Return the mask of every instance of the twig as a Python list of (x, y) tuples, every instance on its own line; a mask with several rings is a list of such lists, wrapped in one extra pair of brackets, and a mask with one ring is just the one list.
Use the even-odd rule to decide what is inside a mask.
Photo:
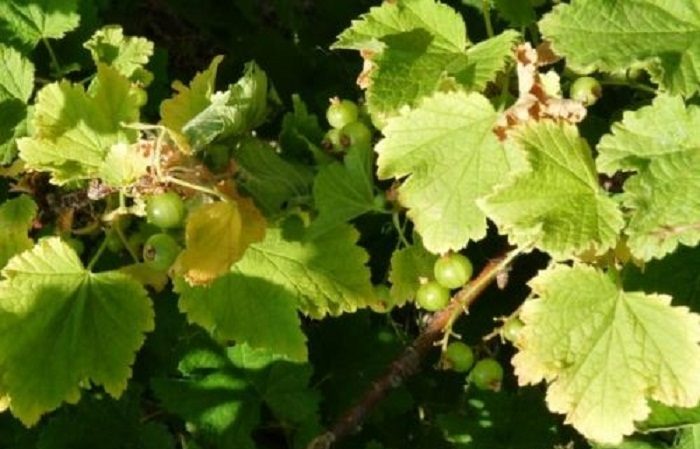
[(401, 385), (405, 379), (418, 372), (422, 361), (441, 339), (445, 335), (451, 333), (452, 326), (456, 320), (481, 294), (500, 272), (504, 269), (521, 253), (522, 249), (517, 249), (489, 262), (477, 277), (454, 295), (448, 307), (434, 314), (423, 332), (392, 362), (384, 373), (374, 381), (362, 398), (342, 415), (327, 432), (319, 435), (308, 445), (306, 449), (328, 449), (338, 440), (355, 432), (374, 408), (387, 394), (390, 390)]

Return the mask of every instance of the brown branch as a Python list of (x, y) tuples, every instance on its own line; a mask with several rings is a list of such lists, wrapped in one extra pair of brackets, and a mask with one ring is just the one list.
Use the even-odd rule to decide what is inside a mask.
[(345, 412), (333, 425), (328, 431), (318, 436), (308, 445), (306, 449), (328, 449), (338, 440), (355, 432), (374, 408), (388, 393), (392, 389), (401, 385), (405, 379), (418, 372), (421, 362), (444, 336), (443, 345), (447, 340), (454, 323), (495, 279), (521, 252), (516, 249), (489, 262), (474, 280), (469, 283), (454, 295), (449, 305), (444, 309), (435, 313), (422, 333), (391, 363), (383, 374), (373, 382), (361, 399)]

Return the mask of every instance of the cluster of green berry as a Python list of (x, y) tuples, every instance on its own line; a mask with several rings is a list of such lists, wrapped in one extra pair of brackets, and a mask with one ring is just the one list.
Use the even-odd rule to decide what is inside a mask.
[(464, 255), (457, 253), (450, 253), (439, 258), (435, 263), (433, 268), (434, 280), (429, 280), (421, 284), (416, 293), (416, 301), (419, 306), (427, 311), (434, 312), (443, 309), (449, 303), (450, 297), (450, 290), (463, 287), (471, 278), (473, 273), (473, 266), (469, 259)]
[(355, 102), (345, 99), (336, 98), (331, 99), (331, 103), (326, 112), (326, 118), (331, 128), (326, 134), (323, 143), (325, 149), (331, 152), (343, 153), (352, 147), (357, 146), (370, 146), (372, 139), (372, 132), (368, 124), (368, 119), (367, 114), (363, 113)]
[(449, 344), (443, 353), (443, 366), (447, 367), (459, 373), (469, 373), (466, 380), (471, 384), (482, 390), (491, 390), (496, 391), (500, 390), (504, 374), (503, 368), (497, 360), (491, 357), (483, 358), (475, 363), (475, 356), (471, 347), (460, 341), (456, 341)]
[(150, 196), (146, 199), (146, 210), (147, 222), (140, 222), (134, 232), (125, 241), (115, 227), (126, 229), (130, 224), (128, 217), (120, 219), (113, 224), (112, 229), (108, 230), (106, 240), (108, 250), (114, 253), (120, 253), (127, 245), (130, 252), (137, 255), (141, 253), (146, 266), (157, 271), (166, 271), (172, 266), (182, 249), (179, 243), (182, 236), (177, 234), (183, 225), (187, 211), (183, 200), (177, 193), (170, 191)]

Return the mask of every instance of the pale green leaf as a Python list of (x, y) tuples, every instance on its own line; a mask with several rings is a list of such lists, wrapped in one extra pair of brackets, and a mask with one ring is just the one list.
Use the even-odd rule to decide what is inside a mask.
[(392, 255), (390, 265), (389, 280), (391, 284), (390, 294), (392, 299), (396, 305), (402, 305), (415, 298), (415, 293), (420, 285), (420, 278), (433, 279), (433, 267), (436, 260), (437, 256), (428, 252), (419, 240), (409, 246), (396, 251)]
[(623, 1), (595, 0), (575, 0), (570, 4), (560, 4), (540, 21), (540, 28), (545, 38), (551, 41), (555, 51), (567, 58), (567, 64), (579, 71), (592, 71), (596, 69), (611, 71), (626, 69), (641, 62), (648, 64), (657, 81), (669, 92), (691, 95), (700, 88), (700, 12), (696, 0), (645, 0)]
[[(293, 428), (316, 423), (318, 419), (319, 396), (310, 386), (311, 370), (308, 365), (291, 363), (268, 351), (253, 349), (246, 345), (237, 345), (232, 348), (223, 348), (210, 344), (199, 344), (187, 353), (178, 366), (183, 377), (179, 379), (157, 379), (151, 383), (166, 409), (176, 413), (194, 425), (194, 434), (213, 447), (224, 449), (255, 449), (252, 433), (260, 421), (261, 407), (265, 406), (274, 419), (280, 423), (293, 424)], [(290, 429), (288, 435), (295, 433)]]
[(298, 308), (304, 313), (316, 318), (320, 318), (326, 315), (338, 315), (344, 312), (353, 312), (357, 309), (367, 307), (379, 300), (374, 297), (369, 270), (365, 265), (368, 259), (367, 253), (356, 245), (359, 234), (351, 226), (339, 226), (315, 239), (299, 241), (285, 239), (280, 229), (269, 229), (264, 240), (249, 247), (242, 259), (233, 266), (233, 271), (247, 276), (260, 278), (285, 288), (296, 298)]
[(62, 38), (65, 34), (78, 26), (80, 19), (78, 12), (78, 0), (5, 0), (0, 3), (0, 31), (8, 32), (15, 38), (23, 43), (33, 47), (41, 40), (51, 38), (57, 39)]
[(23, 195), (0, 204), (0, 269), (15, 255), (32, 247), (34, 242), (27, 236), (28, 232), (37, 213), (37, 206), (31, 198)]
[(177, 93), (171, 98), (164, 100), (160, 107), (160, 112), (163, 124), (174, 131), (181, 132), (186, 123), (208, 107), (211, 103), (210, 98), (213, 94), (215, 89), (215, 83), (218, 67), (224, 56), (217, 56), (212, 59), (209, 67), (195, 76), (187, 87), (179, 81), (173, 82), (172, 87)]
[(137, 145), (129, 145), (125, 143), (117, 143), (108, 150), (103, 163), (99, 170), (99, 176), (107, 184), (114, 187), (125, 187), (135, 182), (142, 176), (146, 175), (151, 162), (151, 158), (145, 155)]
[(266, 349), (294, 360), (302, 361), (307, 359), (306, 338), (300, 328), (301, 324), (297, 312), (297, 301), (293, 293), (277, 285), (259, 278), (230, 273), (217, 279), (207, 287), (190, 287), (184, 282), (178, 282), (177, 288), (181, 296), (179, 304), (181, 309), (187, 316), (188, 320), (206, 328), (217, 340), (233, 340), (239, 343), (246, 343), (252, 347)]
[(619, 171), (632, 171), (637, 172), (624, 184), (623, 205), (631, 212), (626, 232), (629, 237), (628, 244), (634, 256), (644, 260), (662, 257), (675, 250), (679, 244), (693, 246), (700, 242), (700, 178), (696, 169), (700, 163), (700, 108), (694, 106), (686, 107), (680, 97), (661, 96), (655, 99), (652, 105), (625, 113), (622, 121), (613, 125), (611, 133), (602, 138), (598, 147), (599, 151), (598, 168), (609, 175)]
[(405, 179), (398, 190), (400, 202), (409, 209), (408, 216), (413, 220), (426, 248), (431, 252), (438, 253), (461, 249), (471, 240), (479, 240), (486, 235), (486, 217), (477, 206), (476, 200), (485, 195), (510, 171), (511, 162), (505, 150), (492, 131), (498, 115), (488, 100), (480, 94), (452, 93), (438, 93), (424, 101), (421, 105), (405, 114), (390, 120), (383, 132), (386, 137), (374, 148), (378, 154), (378, 174), (381, 179)]
[(586, 141), (579, 136), (575, 126), (547, 121), (542, 121), (513, 132), (514, 145), (525, 151), (530, 168), (516, 172), (481, 203), (485, 212), (498, 226), (500, 231), (508, 235), (511, 243), (521, 246), (533, 245), (559, 259), (565, 259), (587, 250), (592, 250), (599, 254), (615, 246), (619, 232), (623, 225), (622, 215), (615, 202), (600, 188), (591, 151)]
[(507, 30), (492, 38), (480, 42), (467, 50), (465, 59), (451, 63), (448, 69), (458, 83), (471, 90), (480, 91), (484, 89), (489, 82), (493, 81), (498, 73), (504, 71), (508, 64), (513, 61), (513, 49), (520, 37), (519, 33), (513, 30)]
[(209, 104), (183, 125), (181, 130), (195, 148), (200, 148), (218, 139), (246, 134), (263, 123), (267, 117), (269, 110), (268, 101), (276, 102), (276, 95), (269, 84), (265, 73), (255, 62), (246, 64), (243, 76), (225, 92), (214, 92), (209, 98)]
[(635, 429), (634, 422), (643, 420), (651, 413), (648, 401), (652, 399), (665, 404), (685, 407), (694, 406), (700, 399), (700, 383), (696, 375), (700, 367), (700, 316), (689, 312), (686, 307), (672, 307), (670, 296), (622, 291), (607, 274), (585, 265), (557, 265), (539, 274), (530, 284), (536, 298), (524, 302), (519, 316), (525, 324), (518, 344), (520, 351), (512, 360), (520, 385), (548, 382), (547, 402), (551, 411), (566, 414), (566, 420), (587, 438), (603, 443), (618, 444)]
[(26, 103), (29, 99), (34, 88), (34, 65), (18, 51), (16, 49), (0, 44), (0, 103), (6, 100), (12, 99), (16, 99)]
[(95, 177), (101, 168), (110, 149), (116, 143), (132, 143), (136, 137), (136, 131), (125, 129), (121, 124), (137, 122), (139, 118), (138, 97), (129, 80), (112, 68), (100, 65), (96, 78), (88, 92), (80, 85), (64, 81), (50, 84), (39, 91), (33, 117), (34, 133), (33, 137), (18, 139), (18, 145), (21, 159), (25, 161), (29, 169), (52, 172), (53, 183), (61, 184), (70, 180)]
[(13, 257), (1, 272), (5, 280), (0, 281), (0, 369), (4, 373), (0, 383), (0, 392), (8, 397), (12, 413), (27, 425), (35, 424), (41, 415), (58, 407), (63, 402), (75, 402), (79, 400), (81, 387), (88, 382), (101, 386), (112, 396), (118, 396), (125, 390), (135, 356), (144, 339), (144, 333), (153, 329), (154, 324), (152, 307), (144, 289), (126, 275), (116, 272), (92, 273), (86, 270), (75, 252), (58, 238), (50, 238), (41, 241), (32, 249)]
[(375, 210), (374, 200), (372, 170), (373, 164), (371, 147), (360, 147), (352, 147), (346, 155), (343, 164), (335, 163), (324, 166), (316, 176), (313, 189), (315, 204), (319, 212), (318, 216), (312, 223), (308, 231), (310, 237), (320, 235), (363, 214)]
[(285, 203), (291, 200), (308, 197), (311, 193), (311, 185), (313, 177), (309, 169), (303, 165), (291, 163), (281, 158), (270, 145), (261, 140), (253, 138), (246, 138), (239, 141), (233, 152), (238, 169), (237, 176), (241, 187), (254, 198), (255, 202), (266, 214), (271, 215), (277, 214)]
[(465, 50), (469, 43), (464, 22), (460, 14), (449, 6), (432, 0), (401, 0), (384, 2), (381, 6), (371, 8), (369, 12), (363, 15), (357, 20), (353, 21), (351, 27), (341, 33), (332, 47), (338, 49), (370, 50), (379, 53), (385, 46), (382, 41), (386, 36), (396, 35), (405, 32), (420, 29), (424, 30), (434, 37), (432, 44), (435, 48), (447, 52), (459, 52)]
[(97, 30), (83, 46), (89, 50), (96, 65), (101, 63), (111, 66), (123, 75), (129, 78), (136, 74), (141, 74), (153, 53), (153, 42), (141, 37), (125, 37), (121, 26), (115, 25), (109, 25)]

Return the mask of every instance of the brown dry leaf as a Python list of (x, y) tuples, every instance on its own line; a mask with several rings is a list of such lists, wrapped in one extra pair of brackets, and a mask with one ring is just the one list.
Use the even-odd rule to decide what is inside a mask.
[(532, 48), (531, 44), (526, 42), (516, 47), (515, 56), (517, 68), (519, 96), (515, 103), (502, 114), (496, 124), (495, 131), (501, 140), (505, 140), (509, 131), (520, 124), (533, 120), (537, 121), (548, 119), (573, 123), (578, 123), (584, 119), (587, 111), (583, 104), (573, 100), (561, 98), (552, 92), (551, 85), (551, 76), (539, 72), (540, 67), (556, 62), (557, 58), (547, 45), (540, 45), (537, 50)]

